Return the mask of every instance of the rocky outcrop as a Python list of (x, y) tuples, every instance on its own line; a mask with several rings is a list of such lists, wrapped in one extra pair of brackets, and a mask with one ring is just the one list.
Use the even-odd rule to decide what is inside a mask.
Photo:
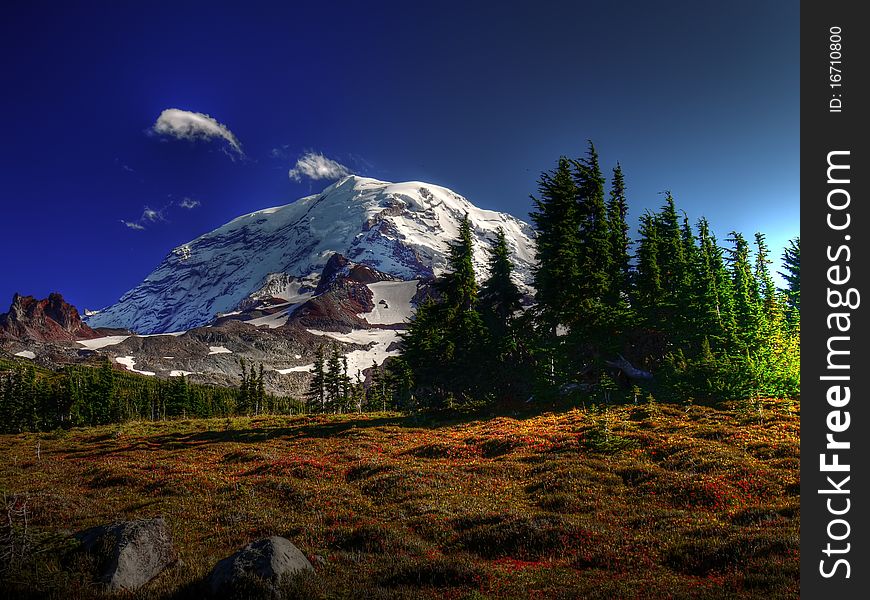
[(390, 279), (389, 276), (367, 265), (355, 263), (339, 253), (334, 253), (327, 262), (321, 274), (315, 294), (318, 295), (342, 285), (351, 284), (366, 284)]
[(102, 336), (83, 322), (76, 308), (65, 301), (59, 293), (52, 293), (46, 299), (38, 300), (31, 296), (23, 296), (15, 293), (9, 312), (0, 315), (0, 338), (23, 341), (56, 342), (70, 342), (80, 339), (92, 339)]
[(265, 585), (272, 593), (278, 592), (282, 580), (300, 573), (313, 572), (313, 567), (303, 553), (287, 539), (279, 536), (273, 536), (252, 542), (239, 551), (217, 563), (207, 578), (207, 584), (212, 594), (221, 597), (241, 594), (255, 586)]
[(150, 581), (176, 560), (176, 556), (167, 525), (163, 518), (155, 518), (116, 523), (111, 525), (95, 527), (79, 533), (75, 537), (81, 544), (81, 550), (93, 555), (97, 563), (97, 580), (111, 591), (127, 590), (135, 591)]

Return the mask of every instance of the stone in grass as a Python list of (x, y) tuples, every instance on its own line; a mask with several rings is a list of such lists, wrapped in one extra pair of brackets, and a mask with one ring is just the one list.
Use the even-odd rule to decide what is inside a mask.
[(106, 585), (110, 591), (126, 590), (131, 591), (137, 590), (154, 578), (167, 567), (176, 561), (176, 555), (168, 528), (163, 518), (154, 518), (129, 521), (95, 527), (76, 534), (75, 538), (81, 543), (81, 549), (95, 557), (98, 570), (98, 581)]
[(231, 593), (235, 590), (249, 586), (253, 580), (258, 580), (273, 592), (277, 592), (282, 580), (303, 572), (314, 572), (313, 567), (303, 553), (287, 539), (279, 536), (272, 536), (252, 542), (234, 554), (218, 562), (209, 575), (207, 581), (212, 593), (219, 596)]

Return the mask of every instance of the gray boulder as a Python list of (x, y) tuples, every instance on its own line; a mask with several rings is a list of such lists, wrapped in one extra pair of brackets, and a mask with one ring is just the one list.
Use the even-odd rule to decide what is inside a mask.
[(168, 528), (163, 517), (122, 522), (104, 526), (95, 527), (76, 534), (75, 538), (81, 542), (81, 550), (91, 554), (97, 559), (98, 581), (106, 585), (110, 591), (125, 590), (132, 591), (138, 589), (154, 578), (167, 567), (176, 561), (176, 555)]
[(236, 553), (218, 562), (209, 575), (207, 581), (211, 592), (216, 595), (230, 594), (241, 589), (250, 589), (251, 584), (264, 585), (273, 592), (277, 592), (282, 579), (304, 572), (314, 572), (313, 567), (303, 553), (287, 539), (279, 536), (272, 536), (251, 543)]

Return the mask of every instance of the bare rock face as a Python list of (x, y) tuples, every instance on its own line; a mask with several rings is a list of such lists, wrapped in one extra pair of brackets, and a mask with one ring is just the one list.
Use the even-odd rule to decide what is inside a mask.
[(217, 596), (229, 595), (251, 589), (252, 585), (265, 585), (273, 593), (277, 592), (282, 579), (303, 572), (314, 572), (313, 567), (303, 553), (287, 539), (279, 536), (273, 536), (250, 543), (239, 551), (217, 563), (208, 577), (207, 582), (211, 593)]
[(58, 342), (71, 342), (78, 339), (92, 339), (102, 335), (83, 323), (76, 308), (65, 301), (59, 293), (52, 293), (46, 299), (38, 300), (31, 296), (14, 295), (12, 303), (8, 312), (0, 315), (0, 338), (4, 338), (25, 341)]
[(164, 518), (154, 518), (116, 523), (111, 525), (95, 527), (79, 533), (75, 536), (81, 543), (81, 549), (95, 556), (98, 562), (98, 580), (111, 591), (124, 590), (135, 591), (150, 581), (176, 560), (176, 556), (169, 531)]

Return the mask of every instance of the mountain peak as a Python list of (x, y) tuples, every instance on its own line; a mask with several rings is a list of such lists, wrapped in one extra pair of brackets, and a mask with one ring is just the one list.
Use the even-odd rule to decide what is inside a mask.
[(19, 340), (60, 342), (94, 338), (100, 335), (82, 321), (76, 308), (65, 301), (61, 294), (53, 292), (47, 298), (39, 300), (32, 296), (27, 296), (15, 293), (9, 311), (0, 315), (0, 337)]
[(184, 330), (209, 323), (217, 313), (231, 312), (279, 273), (298, 279), (317, 278), (330, 258), (337, 253), (358, 264), (365, 265), (396, 279), (429, 279), (447, 268), (448, 242), (458, 236), (460, 219), (468, 213), (476, 240), (475, 265), (482, 277), (487, 260), (486, 248), (500, 226), (505, 230), (516, 267), (518, 283), (529, 290), (534, 257), (533, 232), (528, 224), (508, 214), (480, 209), (450, 189), (420, 181), (393, 183), (351, 174), (317, 193), (289, 204), (260, 210), (239, 217), (213, 231), (174, 249), (140, 285), (126, 293), (116, 304), (85, 318), (91, 326), (128, 328), (145, 334)]

